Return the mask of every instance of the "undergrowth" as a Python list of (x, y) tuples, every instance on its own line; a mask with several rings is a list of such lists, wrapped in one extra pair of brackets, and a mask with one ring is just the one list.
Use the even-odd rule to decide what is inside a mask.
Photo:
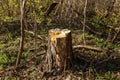
[[(82, 69), (83, 68), (79, 65), (75, 65), (74, 67), (75, 69), (75, 73), (76, 71), (80, 74), (85, 75), (90, 75), (87, 77), (83, 77), (82, 76), (83, 80), (88, 78), (92, 80), (92, 79), (99, 80), (119, 80), (120, 78), (118, 75), (119, 75), (120, 66), (119, 63), (117, 63), (119, 61), (118, 58), (120, 57), (117, 57), (112, 60), (111, 59), (109, 63), (109, 61), (102, 64), (101, 63), (101, 67), (97, 69), (94, 65), (89, 65), (89, 66)], [(12, 37), (12, 34), (10, 34), (5, 37), (2, 38), (2, 41), (0, 41), (0, 70), (2, 70), (10, 66), (14, 66), (15, 64), (15, 63), (19, 49), (19, 38), (16, 38)], [(115, 49), (119, 49), (120, 45), (119, 44), (115, 44), (108, 42), (105, 41), (105, 39), (98, 37), (97, 36), (92, 34), (87, 33), (85, 34), (86, 38), (85, 37), (87, 45), (89, 45), (105, 49), (109, 49), (113, 50)], [(31, 52), (34, 47), (34, 39), (30, 36), (27, 35), (25, 38), (25, 49), (26, 49), (23, 54), (22, 60), (22, 64), (26, 64), (25, 62), (31, 58), (35, 54), (33, 49), (33, 52)], [(90, 58), (90, 60), (94, 59), (96, 60), (107, 59), (109, 56), (104, 52), (98, 52), (86, 50), (87, 51), (80, 51), (81, 55), (85, 56), (89, 58)], [(28, 74), (28, 77), (31, 79), (39, 79), (38, 75), (37, 74), (34, 78), (34, 74), (38, 73), (37, 72), (36, 66), (38, 68), (37, 64), (38, 65), (42, 64), (40, 63), (40, 59), (38, 57), (34, 57), (33, 59), (34, 60), (30, 62), (31, 66), (29, 66), (28, 70), (27, 68), (28, 72), (27, 73), (31, 75), (31, 78)], [(72, 31), (73, 42), (73, 46), (76, 45), (82, 44), (83, 43), (82, 38), (82, 32), (81, 30), (77, 30), (71, 29)], [(47, 37), (47, 31), (49, 30), (47, 27), (46, 29), (42, 29), (40, 33), (38, 34), (42, 35), (46, 35), (44, 36)], [(47, 43), (43, 44), (44, 40), (43, 42), (38, 39), (37, 42), (39, 45), (36, 46), (39, 47), (40, 45), (47, 45)], [(43, 49), (41, 46), (41, 49), (39, 51), (40, 53), (45, 51), (45, 47), (43, 46)], [(11, 77), (11, 79), (19, 80), (19, 77)], [(10, 75), (6, 76), (6, 78), (7, 80), (8, 79), (7, 77), (10, 77)], [(117, 53), (117, 55), (120, 55), (120, 53)], [(31, 72), (30, 70), (33, 68), (33, 69)], [(12, 75), (13, 73), (11, 72), (10, 74)], [(24, 67), (23, 70), (24, 72)], [(35, 72), (34, 70), (35, 68)], [(6, 73), (8, 74), (10, 73)], [(17, 72), (16, 74), (18, 74)], [(115, 62), (116, 60), (116, 63)], [(74, 72), (74, 69), (73, 70)]]

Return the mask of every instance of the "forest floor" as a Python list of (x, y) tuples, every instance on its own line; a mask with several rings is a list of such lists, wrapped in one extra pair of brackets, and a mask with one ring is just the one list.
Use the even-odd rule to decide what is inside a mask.
[[(36, 43), (37, 43), (35, 48), (35, 43), (34, 36), (32, 36), (28, 34), (26, 34), (25, 38), (24, 51), (21, 63), (18, 69), (14, 69), (11, 67), (14, 67), (17, 56), (19, 49), (19, 42), (20, 38), (19, 34), (16, 33), (18, 32), (13, 32), (13, 30), (8, 30), (8, 32), (0, 32), (3, 34), (0, 34), (0, 80), (120, 80), (120, 53), (118, 50), (120, 49), (120, 45), (118, 44), (114, 44), (107, 42), (102, 38), (100, 38), (94, 35), (86, 33), (85, 35), (86, 37), (86, 45), (88, 45), (101, 48), (102, 49), (108, 49), (105, 51), (95, 51), (90, 49), (80, 48), (74, 48), (73, 51), (74, 60), (71, 69), (63, 71), (64, 72), (59, 73), (54, 70), (50, 72), (49, 73), (46, 69), (45, 71), (46, 64), (45, 61), (47, 46), (47, 37), (48, 31), (50, 28), (46, 27), (48, 28), (41, 28), (38, 32), (38, 34), (44, 39), (37, 39)], [(83, 43), (82, 36), (82, 31), (79, 29), (68, 28), (72, 31), (72, 38), (73, 46), (78, 45), (82, 45)]]

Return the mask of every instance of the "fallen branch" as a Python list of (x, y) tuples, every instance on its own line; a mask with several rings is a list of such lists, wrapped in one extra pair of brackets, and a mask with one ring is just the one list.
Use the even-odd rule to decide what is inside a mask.
[(96, 51), (100, 52), (107, 51), (104, 49), (100, 48), (87, 45), (76, 45), (78, 46), (73, 46), (74, 49), (79, 48), (83, 48)]
[(12, 71), (10, 70), (15, 70), (17, 68), (14, 66), (10, 66), (12, 67), (9, 67), (1, 71), (0, 70), (0, 75), (1, 75), (5, 72)]
[[(120, 27), (116, 27), (109, 25), (105, 25), (106, 28), (109, 28), (115, 31), (120, 31)], [(102, 25), (103, 25), (103, 24), (102, 23)]]
[(112, 42), (114, 42), (117, 38), (120, 32), (120, 29), (118, 29), (116, 33), (114, 35), (112, 39)]
[[(34, 37), (35, 35), (35, 33), (31, 31), (25, 30), (24, 29), (25, 32), (33, 35)], [(44, 39), (39, 35), (37, 35), (38, 38), (42, 40)]]
[(120, 53), (120, 49), (116, 50), (119, 52), (117, 53)]
[(85, 25), (86, 28), (93, 33), (98, 35), (102, 35), (102, 33), (92, 30), (88, 25)]
[(94, 65), (96, 65), (101, 64), (110, 60), (110, 59), (114, 56), (112, 55), (106, 59), (101, 60), (103, 61), (98, 61), (98, 63)]

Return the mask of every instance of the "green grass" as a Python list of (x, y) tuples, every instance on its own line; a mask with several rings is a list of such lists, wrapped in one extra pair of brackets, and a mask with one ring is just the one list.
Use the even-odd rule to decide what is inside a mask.
[(9, 61), (8, 56), (4, 53), (0, 53), (0, 69), (1, 71), (4, 67), (8, 66)]

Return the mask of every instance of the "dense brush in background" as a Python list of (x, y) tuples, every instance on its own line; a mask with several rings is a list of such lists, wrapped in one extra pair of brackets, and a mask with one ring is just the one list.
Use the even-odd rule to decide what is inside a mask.
[[(58, 6), (56, 11), (55, 14), (57, 15), (58, 19), (60, 19), (64, 25), (63, 21), (64, 22), (67, 23), (71, 23), (75, 24), (74, 21), (75, 23), (77, 19), (78, 21), (76, 22), (80, 22), (80, 21), (83, 17), (83, 11), (85, 4), (85, 0), (60, 0), (56, 2), (59, 2), (59, 6)], [(112, 12), (110, 11), (115, 11), (115, 12), (119, 11), (120, 5), (119, 6), (120, 0), (88, 0), (87, 7), (87, 16), (88, 18), (94, 16), (98, 15), (103, 16), (107, 15), (109, 11)], [(112, 8), (112, 10), (109, 10), (109, 8)]]
[[(41, 19), (40, 15), (43, 15), (44, 13), (47, 9), (49, 5), (53, 2), (57, 2), (58, 4), (58, 5), (55, 10), (54, 14), (59, 18), (57, 19), (61, 19), (63, 22), (66, 21), (71, 20), (70, 24), (71, 23), (73, 23), (79, 16), (79, 19), (81, 19), (80, 17), (84, 16), (83, 15), (83, 11), (85, 4), (85, 0), (43, 0), (45, 1), (41, 0), (32, 0), (34, 1), (28, 0), (26, 4), (26, 9), (25, 11), (27, 15), (27, 16), (31, 17), (29, 16), (35, 17), (31, 15), (33, 15), (33, 9), (37, 10), (36, 11), (36, 13)], [(87, 7), (87, 17), (91, 17), (93, 15), (97, 14), (103, 16), (107, 14), (109, 10), (107, 10), (113, 6), (112, 11), (117, 12), (119, 11), (120, 5), (120, 0), (88, 0)], [(20, 13), (19, 7), (20, 8), (19, 0), (1, 0), (0, 3), (0, 20), (6, 19), (7, 20), (11, 18), (15, 18), (19, 17)], [(35, 4), (35, 8), (34, 6)], [(67, 23), (69, 23), (68, 21)]]
[[(27, 29), (31, 29), (31, 25), (33, 25), (34, 21), (34, 15), (36, 15), (36, 21), (38, 25), (43, 26), (43, 25), (45, 26), (53, 23), (54, 22), (62, 26), (75, 27), (83, 28), (82, 27), (84, 18), (83, 15), (84, 15), (83, 12), (85, 5), (85, 0), (27, 0), (26, 6), (25, 9), (25, 21), (28, 27), (27, 28)], [(114, 40), (118, 34), (119, 33), (119, 29), (120, 19), (119, 21), (120, 13), (120, 0), (87, 0), (86, 15), (86, 24), (91, 32), (95, 31), (97, 31), (93, 33), (99, 32), (103, 32), (99, 34), (101, 35), (99, 36), (103, 36), (103, 34), (107, 34), (105, 35), (108, 36), (110, 35), (106, 33), (109, 33), (113, 35), (110, 39)], [(17, 25), (21, 25), (19, 24), (20, 16), (20, 7), (19, 0), (1, 0), (0, 3), (0, 25), (4, 27), (7, 27), (12, 22), (17, 23)], [(45, 15), (46, 11), (50, 5), (50, 4), (55, 3), (53, 2), (58, 3), (49, 15), (50, 16), (46, 18), (44, 15)], [(15, 28), (11, 28), (9, 29), (13, 29)], [(112, 28), (112, 33), (111, 31)], [(6, 24), (7, 23), (9, 24)], [(106, 29), (108, 30), (105, 30)]]
[[(119, 6), (120, 0), (87, 0), (86, 13), (86, 26), (89, 31), (93, 33), (101, 36), (102, 37), (106, 37), (107, 40), (113, 42), (116, 40), (120, 31), (119, 30), (120, 26), (119, 28), (120, 20), (119, 21), (120, 13), (120, 4)], [(54, 13), (56, 18), (54, 19), (56, 22), (57, 23), (62, 24), (62, 26), (69, 26), (82, 28), (84, 19), (84, 12), (85, 4), (85, 0), (61, 0), (60, 2), (59, 0), (59, 5), (57, 7), (55, 11), (55, 13)]]

